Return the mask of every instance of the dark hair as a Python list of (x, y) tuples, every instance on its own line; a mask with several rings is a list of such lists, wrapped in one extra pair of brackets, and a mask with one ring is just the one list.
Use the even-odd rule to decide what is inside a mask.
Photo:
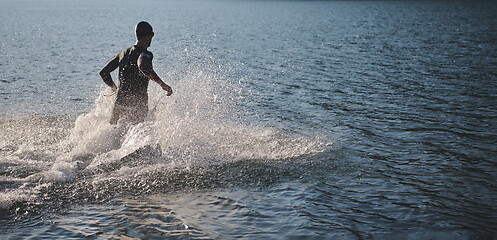
[(152, 27), (148, 22), (142, 21), (136, 25), (135, 30), (136, 35), (137, 39), (140, 39), (147, 36), (155, 34), (154, 33)]

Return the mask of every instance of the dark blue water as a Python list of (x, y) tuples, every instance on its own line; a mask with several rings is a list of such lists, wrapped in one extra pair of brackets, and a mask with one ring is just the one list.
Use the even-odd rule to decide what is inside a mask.
[[(0, 110), (0, 239), (67, 239), (71, 238), (126, 239), (497, 239), (497, 53), (497, 5), (491, 2), (287, 1), (119, 1), (3, 1), (1, 11)], [(99, 69), (118, 52), (134, 43), (133, 26), (141, 20), (150, 21), (156, 33), (150, 49), (154, 54), (154, 68), (176, 92), (168, 99), (154, 82), (149, 87), (151, 112), (146, 122), (131, 128), (109, 126), (108, 122), (113, 96), (98, 76)]]

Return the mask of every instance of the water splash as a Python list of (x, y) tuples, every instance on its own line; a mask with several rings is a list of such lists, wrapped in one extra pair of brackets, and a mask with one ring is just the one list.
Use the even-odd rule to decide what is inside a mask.
[[(20, 202), (39, 202), (96, 200), (110, 197), (120, 193), (144, 193), (166, 188), (193, 188), (210, 185), (209, 181), (222, 175), (231, 175), (225, 171), (238, 171), (221, 166), (232, 166), (236, 169), (236, 163), (246, 161), (258, 161), (262, 163), (285, 160), (318, 153), (330, 146), (324, 138), (290, 134), (286, 130), (263, 126), (243, 119), (244, 112), (240, 104), (240, 90), (237, 85), (212, 73), (198, 71), (186, 73), (174, 84), (175, 94), (170, 97), (164, 97), (164, 93), (152, 83), (150, 88), (150, 105), (151, 111), (145, 122), (134, 126), (110, 125), (109, 121), (114, 97), (109, 97), (107, 90), (102, 91), (91, 111), (81, 115), (74, 121), (70, 119), (41, 117), (2, 123), (11, 127), (14, 140), (9, 140), (7, 134), (1, 138), (2, 159), (0, 165), (2, 170), (0, 207), (6, 208)], [(22, 170), (26, 169), (24, 174), (14, 173)]]

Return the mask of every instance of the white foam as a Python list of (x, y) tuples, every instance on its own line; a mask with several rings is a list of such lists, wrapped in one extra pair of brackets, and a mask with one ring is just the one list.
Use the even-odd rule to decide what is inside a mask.
[(36, 198), (36, 196), (33, 192), (32, 190), (18, 189), (14, 189), (16, 190), (9, 190), (4, 192), (0, 192), (0, 208), (1, 208), (5, 209), (10, 207), (14, 204), (18, 202), (32, 201), (32, 200)]
[(100, 154), (119, 147), (120, 141), (120, 129), (113, 126), (109, 123), (112, 107), (112, 103), (115, 98), (109, 90), (104, 90), (96, 100), (94, 109), (88, 113), (79, 116), (75, 122), (75, 124), (67, 143), (72, 147), (71, 154), (74, 155), (78, 155), (91, 153), (92, 154)]
[(69, 162), (59, 161), (55, 162), (49, 170), (28, 176), (25, 180), (27, 182), (63, 182), (72, 180), (76, 176), (77, 162)]

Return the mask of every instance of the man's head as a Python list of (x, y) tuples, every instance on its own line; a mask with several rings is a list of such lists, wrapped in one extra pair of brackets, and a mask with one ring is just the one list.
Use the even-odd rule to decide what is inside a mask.
[(142, 21), (136, 25), (135, 30), (136, 36), (138, 41), (141, 41), (149, 43), (146, 45), (150, 46), (151, 40), (154, 35), (154, 33), (152, 27), (148, 22)]

